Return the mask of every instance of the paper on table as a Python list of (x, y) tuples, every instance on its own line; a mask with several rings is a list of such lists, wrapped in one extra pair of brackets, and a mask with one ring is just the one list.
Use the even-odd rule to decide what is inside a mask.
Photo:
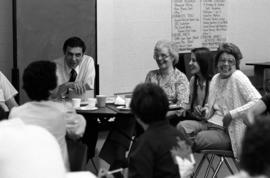
[(123, 97), (117, 96), (115, 100), (115, 104), (118, 105), (125, 105), (125, 99), (121, 98)]
[(82, 106), (78, 108), (75, 109), (79, 110), (97, 110), (99, 108), (95, 107), (91, 107), (87, 105), (88, 106)]
[(123, 106), (117, 106), (116, 108), (120, 110), (130, 111), (129, 110), (131, 109), (129, 107)]

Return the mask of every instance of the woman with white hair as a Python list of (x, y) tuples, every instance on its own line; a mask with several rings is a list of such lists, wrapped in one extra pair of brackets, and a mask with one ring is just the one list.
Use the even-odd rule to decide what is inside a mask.
[(154, 83), (160, 86), (165, 92), (168, 98), (170, 104), (177, 104), (180, 108), (180, 110), (172, 112), (172, 111), (168, 112), (167, 116), (171, 117), (176, 115), (181, 116), (189, 101), (189, 82), (185, 74), (178, 70), (175, 66), (178, 63), (179, 59), (178, 51), (176, 46), (173, 42), (166, 40), (161, 40), (156, 43), (154, 50), (154, 54), (153, 56), (157, 64), (159, 69), (151, 70), (147, 75), (145, 81), (146, 82)]

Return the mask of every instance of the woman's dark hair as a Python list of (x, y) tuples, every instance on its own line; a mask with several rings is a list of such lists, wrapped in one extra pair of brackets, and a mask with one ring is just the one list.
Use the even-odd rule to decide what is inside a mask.
[(67, 47), (72, 47), (72, 48), (76, 47), (80, 47), (82, 48), (82, 52), (84, 53), (86, 49), (86, 46), (84, 42), (81, 38), (77, 37), (72, 37), (68, 39), (64, 42), (63, 48), (63, 52), (65, 53), (67, 49)]
[[(204, 97), (202, 106), (204, 106), (206, 103), (208, 96), (209, 88), (209, 84), (211, 79), (213, 75), (212, 61), (213, 57), (211, 54), (209, 49), (205, 47), (200, 47), (202, 48), (195, 48), (190, 51), (195, 55), (197, 63), (198, 63), (200, 67), (200, 71), (202, 75), (206, 80), (206, 92)], [(193, 111), (193, 106), (195, 101), (197, 97), (197, 86), (196, 84), (198, 80), (198, 77), (195, 73), (194, 79), (193, 92), (194, 90), (191, 103), (191, 108)]]
[(163, 90), (162, 88), (155, 84), (151, 83), (144, 83), (137, 85), (134, 91), (133, 90), (132, 100), (130, 106), (133, 113), (144, 122), (148, 124), (162, 120), (165, 120), (169, 105), (168, 101), (167, 96)]
[(35, 61), (28, 65), (23, 74), (23, 89), (24, 89), (31, 100), (39, 101), (44, 100), (48, 100), (48, 99), (50, 95), (50, 91), (56, 88), (57, 84), (56, 69), (56, 64), (52, 62), (48, 61)]
[(261, 115), (255, 119), (256, 121), (254, 124), (247, 127), (245, 133), (242, 143), (242, 151), (240, 157), (240, 168), (248, 172), (251, 176), (262, 175), (267, 175), (267, 177), (269, 177), (270, 165), (270, 131), (270, 124), (269, 115)]
[(240, 61), (243, 57), (241, 52), (239, 48), (235, 44), (231, 43), (223, 43), (219, 45), (215, 59), (215, 66), (217, 66), (219, 60), (219, 56), (220, 58), (221, 54), (226, 53), (233, 55), (235, 59), (236, 63), (236, 69), (240, 69)]

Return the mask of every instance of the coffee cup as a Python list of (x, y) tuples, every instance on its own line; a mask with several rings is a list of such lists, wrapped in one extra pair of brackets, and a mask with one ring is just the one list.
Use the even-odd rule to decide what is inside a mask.
[(88, 98), (87, 101), (88, 101), (88, 105), (90, 108), (94, 108), (96, 104), (96, 99), (94, 98)]
[(105, 107), (106, 105), (106, 96), (104, 95), (98, 95), (96, 96), (97, 102), (97, 106), (100, 107)]
[(72, 104), (73, 108), (79, 108), (80, 107), (81, 99), (82, 98), (72, 98)]

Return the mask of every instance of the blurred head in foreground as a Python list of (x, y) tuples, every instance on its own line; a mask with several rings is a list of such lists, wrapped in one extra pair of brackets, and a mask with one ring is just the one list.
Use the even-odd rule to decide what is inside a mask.
[(64, 178), (66, 173), (63, 160), (61, 154), (59, 146), (55, 139), (49, 132), (42, 128), (37, 126), (24, 124), (20, 119), (13, 119), (0, 122), (0, 164), (1, 162), (0, 171), (0, 178), (16, 178), (20, 177), (35, 178), (37, 177), (42, 178)]
[(137, 118), (137, 120), (141, 121), (147, 125), (166, 119), (165, 117), (168, 110), (169, 103), (166, 95), (162, 88), (161, 89), (158, 85), (151, 83), (144, 83), (137, 85), (134, 91), (133, 92), (132, 100), (130, 106), (132, 111)]
[(35, 61), (28, 65), (24, 71), (23, 76), (23, 88), (26, 92), (30, 99), (35, 101), (48, 100), (52, 90), (56, 88), (57, 84), (56, 70), (56, 66), (55, 63), (48, 61)]
[(267, 116), (263, 115), (265, 116), (261, 116), (257, 117), (255, 123), (247, 127), (243, 141), (242, 147), (242, 151), (240, 159), (240, 167), (247, 172), (252, 176), (265, 175), (270, 178), (270, 133), (270, 122), (269, 115)]

